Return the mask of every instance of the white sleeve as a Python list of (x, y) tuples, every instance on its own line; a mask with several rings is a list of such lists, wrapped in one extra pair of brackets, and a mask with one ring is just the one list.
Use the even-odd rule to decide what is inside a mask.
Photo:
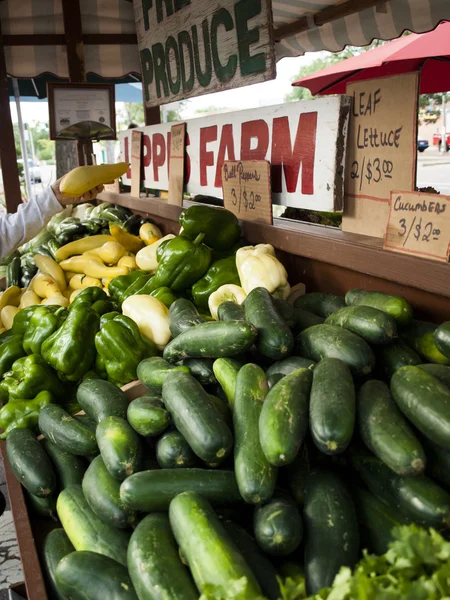
[(29, 202), (21, 204), (18, 209), (17, 213), (11, 214), (7, 214), (0, 218), (0, 258), (4, 258), (17, 248), (37, 235), (47, 224), (52, 216), (63, 210), (62, 205), (57, 200), (50, 186), (33, 198)]

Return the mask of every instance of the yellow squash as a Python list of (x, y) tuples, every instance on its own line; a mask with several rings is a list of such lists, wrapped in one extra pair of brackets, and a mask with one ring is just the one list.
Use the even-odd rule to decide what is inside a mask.
[(41, 300), (41, 298), (32, 290), (29, 290), (25, 291), (20, 300), (19, 308), (22, 309), (31, 306), (40, 304)]
[(97, 235), (79, 239), (69, 243), (61, 247), (56, 251), (55, 255), (56, 261), (61, 261), (75, 255), (80, 255), (87, 251), (93, 250), (102, 246), (108, 242), (115, 241), (113, 237), (109, 235)]
[(161, 232), (159, 228), (155, 225), (151, 223), (145, 223), (140, 227), (139, 234), (140, 238), (144, 241), (145, 245), (150, 245), (163, 237)]
[(77, 274), (72, 277), (69, 284), (71, 291), (79, 289), (83, 289), (87, 287), (102, 287), (102, 284), (100, 280), (83, 274)]
[(69, 301), (66, 296), (62, 295), (56, 295), (42, 301), (41, 304), (44, 305), (56, 305), (64, 307), (66, 307), (69, 305)]
[(125, 249), (134, 253), (138, 252), (142, 248), (144, 247), (144, 242), (140, 238), (129, 233), (124, 229), (115, 223), (110, 222), (109, 227), (110, 232), (114, 239), (121, 244)]
[(2, 309), (0, 314), (1, 320), (5, 328), (8, 330), (12, 327), (15, 315), (19, 312), (19, 308), (9, 305)]
[(48, 256), (40, 254), (34, 256), (34, 261), (40, 272), (53, 278), (61, 291), (64, 291), (66, 287), (66, 282), (64, 273), (60, 266), (51, 258)]
[(41, 274), (43, 273), (38, 273), (33, 279), (30, 285), (31, 289), (41, 298), (50, 298), (53, 296), (61, 296), (61, 291), (53, 278), (47, 275)]
[(75, 256), (60, 263), (61, 268), (65, 271), (70, 271), (75, 273), (84, 274), (97, 279), (101, 279), (105, 277), (115, 277), (121, 275), (125, 275), (129, 273), (128, 267), (122, 266), (108, 267), (103, 263), (99, 257), (89, 256)]
[(66, 198), (75, 198), (79, 197), (98, 186), (106, 183), (111, 182), (120, 177), (128, 170), (129, 163), (121, 162), (122, 163), (86, 166), (78, 167), (72, 170), (64, 176), (60, 184), (60, 190)]

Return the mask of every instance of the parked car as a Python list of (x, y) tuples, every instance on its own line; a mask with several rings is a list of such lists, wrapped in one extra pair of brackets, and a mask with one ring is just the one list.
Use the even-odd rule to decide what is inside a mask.
[[(433, 146), (438, 146), (440, 150), (441, 149), (442, 135), (441, 133), (435, 133), (433, 136)], [(450, 133), (446, 133), (446, 150), (450, 150)]]
[(419, 152), (423, 152), (429, 147), (429, 143), (428, 140), (422, 139), (419, 138), (417, 144), (417, 148)]
[[(42, 180), (40, 167), (38, 163), (30, 159), (28, 161), (28, 165), (30, 176), (31, 182), (34, 183), (41, 183)], [(23, 159), (18, 159), (18, 163), (23, 165)]]

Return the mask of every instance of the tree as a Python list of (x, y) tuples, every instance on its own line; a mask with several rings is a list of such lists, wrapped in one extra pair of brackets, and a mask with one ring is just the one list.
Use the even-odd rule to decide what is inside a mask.
[(122, 129), (127, 128), (132, 123), (133, 123), (139, 126), (145, 126), (145, 118), (144, 107), (142, 103), (124, 103), (117, 112), (117, 117), (118, 129)]

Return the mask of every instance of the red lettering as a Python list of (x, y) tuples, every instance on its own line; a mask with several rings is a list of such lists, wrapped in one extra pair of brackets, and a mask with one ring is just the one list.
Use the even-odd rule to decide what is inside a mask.
[(232, 124), (225, 124), (222, 129), (219, 148), (216, 168), (215, 187), (220, 188), (222, 185), (222, 168), (224, 160), (235, 160), (235, 156), (233, 134), (233, 128)]
[(170, 168), (171, 148), (171, 131), (169, 130), (167, 134), (167, 145), (168, 163), (167, 167), (168, 175), (168, 179), (170, 176)]
[(287, 192), (291, 193), (296, 192), (300, 167), (302, 168), (302, 175), (301, 194), (314, 194), (314, 174), (317, 120), (317, 112), (300, 114), (293, 150), (292, 148), (288, 117), (281, 117), (273, 119), (273, 130), (271, 160), (272, 166), (272, 189), (279, 194), (282, 190), (282, 169), (284, 172)]
[(200, 145), (199, 152), (200, 156), (199, 160), (200, 164), (200, 186), (208, 186), (207, 167), (214, 165), (214, 155), (213, 151), (207, 151), (207, 144), (216, 140), (217, 140), (217, 125), (200, 129)]
[(148, 167), (150, 165), (151, 159), (151, 143), (150, 136), (144, 134), (142, 137), (143, 151), (143, 161), (144, 167)]
[[(132, 163), (131, 162), (129, 149), (130, 139), (127, 135), (124, 139), (124, 162)], [(126, 174), (126, 176), (129, 180), (131, 177), (131, 164), (130, 164)]]
[[(243, 123), (241, 129), (241, 147), (240, 160), (264, 160), (268, 149), (269, 141), (269, 129), (267, 124), (263, 119)], [(253, 138), (256, 139), (256, 147), (251, 148)]]
[(161, 133), (153, 133), (152, 143), (153, 165), (153, 174), (155, 182), (159, 181), (159, 167), (163, 166), (165, 162), (166, 154), (166, 145), (164, 137)]
[(189, 154), (187, 150), (187, 148), (190, 144), (190, 140), (188, 132), (186, 130), (185, 137), (185, 144), (186, 148), (185, 153), (185, 175), (184, 179), (186, 184), (188, 183), (190, 179), (191, 169), (191, 163)]

